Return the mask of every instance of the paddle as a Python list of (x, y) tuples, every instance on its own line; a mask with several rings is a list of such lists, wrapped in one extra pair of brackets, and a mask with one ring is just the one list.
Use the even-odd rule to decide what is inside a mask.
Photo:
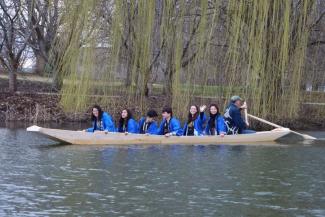
[(246, 125), (249, 126), (248, 117), (247, 107), (246, 100), (243, 105), (244, 109), (244, 113), (245, 121)]
[[(264, 123), (272, 126), (278, 128), (285, 128), (281, 126), (276, 124), (263, 119), (250, 114), (247, 114), (249, 117), (257, 120)], [(293, 133), (301, 136), (306, 140), (316, 140), (317, 138), (311, 136), (306, 134), (302, 134), (298, 132), (291, 130), (289, 130)]]

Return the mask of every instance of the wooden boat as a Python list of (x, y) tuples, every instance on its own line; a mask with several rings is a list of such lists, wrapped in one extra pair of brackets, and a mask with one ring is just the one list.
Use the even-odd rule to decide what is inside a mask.
[(261, 142), (272, 142), (290, 133), (290, 129), (286, 128), (280, 128), (270, 131), (263, 131), (252, 134), (228, 135), (223, 137), (219, 136), (177, 136), (167, 137), (159, 135), (130, 134), (126, 135), (123, 133), (112, 133), (98, 132), (92, 133), (80, 131), (76, 131), (56, 129), (44, 128), (36, 126), (32, 126), (26, 129), (31, 132), (36, 132), (58, 141), (72, 144), (85, 145), (93, 144), (96, 145), (121, 145), (148, 144), (146, 145), (161, 144), (163, 145), (168, 144), (236, 144), (245, 143), (247, 144)]

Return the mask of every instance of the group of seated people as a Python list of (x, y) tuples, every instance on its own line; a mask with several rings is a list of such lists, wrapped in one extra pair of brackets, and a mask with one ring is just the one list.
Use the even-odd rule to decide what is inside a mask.
[(101, 131), (139, 134), (158, 135), (165, 135), (166, 137), (173, 136), (192, 136), (215, 135), (220, 135), (220, 136), (237, 134), (254, 133), (254, 131), (247, 129), (248, 125), (243, 119), (241, 115), (241, 109), (247, 109), (245, 102), (243, 105), (243, 100), (238, 96), (232, 96), (229, 104), (223, 116), (220, 114), (218, 106), (212, 103), (209, 107), (209, 115), (208, 119), (205, 113), (206, 107), (205, 105), (199, 107), (195, 105), (191, 105), (187, 120), (182, 128), (181, 123), (176, 117), (173, 116), (172, 108), (168, 107), (163, 108), (162, 113), (162, 121), (158, 127), (157, 119), (158, 113), (154, 110), (148, 110), (146, 117), (142, 117), (138, 122), (134, 119), (130, 110), (126, 109), (122, 110), (121, 115), (116, 127), (111, 115), (106, 112), (103, 112), (99, 105), (93, 106), (91, 115), (93, 124), (91, 128), (86, 129), (85, 131), (90, 132)]

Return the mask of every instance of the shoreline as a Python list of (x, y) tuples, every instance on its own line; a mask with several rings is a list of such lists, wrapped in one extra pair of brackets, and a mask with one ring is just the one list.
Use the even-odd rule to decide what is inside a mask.
[[(81, 126), (82, 125), (90, 124), (90, 119), (88, 111), (84, 112), (68, 113), (63, 111), (59, 104), (59, 94), (25, 93), (19, 93), (13, 94), (2, 92), (0, 92), (0, 121), (6, 124), (18, 122), (28, 125), (39, 124), (51, 126), (52, 125), (67, 125), (65, 124)], [(301, 118), (283, 120), (278, 124), (287, 127), (293, 130), (325, 130), (325, 117), (322, 119), (310, 116), (300, 116)], [(158, 111), (163, 107), (157, 102), (161, 101), (158, 97), (149, 98), (149, 104), (156, 105), (151, 107)], [(255, 122), (251, 125), (257, 130), (267, 130), (272, 129), (267, 126)], [(108, 111), (113, 115), (115, 122), (118, 118), (118, 111), (124, 106), (120, 105), (113, 110)], [(135, 107), (135, 117), (139, 117), (141, 113)], [(308, 113), (312, 115), (312, 112)]]
[[(4, 123), (19, 122), (30, 125), (37, 124), (45, 125), (49, 126), (58, 124), (59, 125), (71, 124), (76, 126), (86, 124), (90, 124), (90, 108), (84, 112), (77, 112), (73, 113), (65, 112), (59, 104), (60, 94), (56, 91), (52, 89), (51, 84), (47, 81), (45, 82), (43, 77), (35, 77), (25, 76), (18, 79), (17, 82), (18, 91), (14, 94), (8, 93), (8, 79), (0, 77), (0, 122)], [(325, 115), (315, 115), (320, 109), (325, 111), (325, 106), (308, 102), (306, 105), (302, 103), (298, 118), (290, 119), (281, 119), (274, 122), (285, 127), (295, 130), (325, 130)], [(123, 97), (120, 98), (114, 102), (114, 107), (109, 107), (102, 105), (103, 110), (107, 110), (113, 117), (116, 123), (118, 119), (119, 113), (128, 103)], [(148, 97), (147, 108), (157, 109), (158, 115), (164, 106), (164, 96), (160, 95), (157, 95)], [(202, 97), (194, 97), (191, 103), (198, 104), (203, 101), (207, 104), (214, 103), (221, 104), (221, 102), (214, 98)], [(273, 129), (266, 125), (255, 121), (251, 121), (252, 128), (256, 130), (268, 130)], [(133, 105), (131, 108), (136, 118), (143, 116), (138, 105)], [(325, 94), (317, 96), (321, 99), (325, 98)]]

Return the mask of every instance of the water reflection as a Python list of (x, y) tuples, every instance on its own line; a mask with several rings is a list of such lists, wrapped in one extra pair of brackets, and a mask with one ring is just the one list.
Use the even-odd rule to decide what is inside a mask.
[(325, 147), (324, 142), (319, 142), (315, 145), (291, 144), (284, 146), (229, 146), (225, 145), (213, 146), (184, 146), (180, 145), (164, 146), (132, 146), (120, 148), (109, 146), (89, 146), (59, 145), (41, 136), (13, 128), (11, 129), (0, 129), (0, 216), (55, 216), (59, 215), (72, 216), (325, 216), (325, 210)]

